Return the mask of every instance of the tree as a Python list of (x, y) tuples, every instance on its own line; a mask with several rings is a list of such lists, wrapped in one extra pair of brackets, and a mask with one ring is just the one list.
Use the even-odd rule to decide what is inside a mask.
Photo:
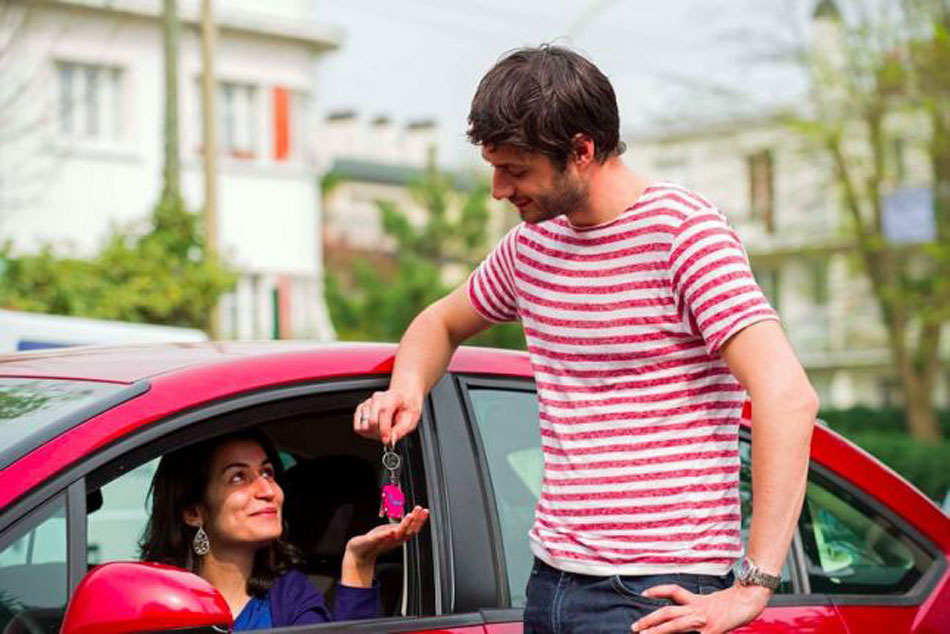
[(0, 261), (5, 267), (0, 273), (0, 306), (10, 309), (207, 329), (209, 317), (221, 294), (233, 288), (236, 276), (214, 257), (207, 254), (198, 214), (189, 213), (180, 202), (168, 199), (155, 207), (147, 232), (133, 226), (113, 230), (100, 253), (90, 260), (57, 256), (49, 246), (37, 254), (14, 256), (9, 242), (0, 249)]
[[(853, 7), (841, 14), (830, 0), (823, 0), (816, 15), (818, 45), (809, 61), (812, 70), (811, 111), (793, 121), (794, 128), (814, 139), (831, 160), (843, 208), (850, 221), (850, 234), (880, 311), (895, 369), (903, 389), (908, 430), (917, 438), (934, 441), (941, 437), (934, 405), (934, 388), (940, 372), (940, 346), (942, 330), (950, 317), (950, 7), (941, 0), (905, 0), (882, 3), (874, 13)], [(921, 243), (901, 243), (886, 232), (886, 201), (902, 184), (902, 143), (927, 165), (933, 202), (933, 235)]]
[[(425, 223), (415, 227), (405, 212), (389, 201), (377, 201), (384, 233), (395, 242), (395, 254), (390, 258), (373, 261), (365, 257), (356, 259), (350, 275), (328, 270), (326, 284), (326, 298), (334, 326), (341, 340), (398, 341), (414, 317), (427, 306), (451, 291), (452, 285), (445, 281), (446, 270), (468, 274), (488, 251), (489, 185), (481, 181), (468, 191), (460, 191), (454, 187), (450, 177), (440, 172), (431, 160), (422, 178), (409, 186), (412, 196), (426, 212)], [(519, 324), (507, 324), (494, 327), (470, 340), (472, 344), (510, 348), (524, 348), (524, 340)], [(340, 175), (331, 172), (324, 179), (324, 193), (340, 181)]]

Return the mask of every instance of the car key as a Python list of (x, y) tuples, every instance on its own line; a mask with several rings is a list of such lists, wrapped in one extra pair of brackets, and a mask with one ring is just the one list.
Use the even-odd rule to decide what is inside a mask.
[(395, 451), (394, 446), (385, 445), (382, 460), (383, 467), (388, 471), (388, 482), (381, 487), (381, 503), (379, 517), (386, 517), (391, 521), (398, 521), (403, 518), (405, 510), (405, 496), (399, 484), (399, 472), (401, 465), (401, 458)]

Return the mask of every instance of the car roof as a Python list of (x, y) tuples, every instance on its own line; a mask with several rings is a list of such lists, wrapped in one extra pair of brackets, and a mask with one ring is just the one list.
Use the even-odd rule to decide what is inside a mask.
[[(52, 378), (101, 381), (130, 384), (143, 380), (186, 372), (193, 377), (196, 371), (219, 372), (251, 366), (280, 366), (286, 380), (366, 374), (388, 374), (391, 370), (396, 348), (395, 344), (375, 343), (325, 343), (301, 341), (263, 341), (251, 342), (227, 341), (66, 348), (0, 356), (0, 377)], [(454, 372), (532, 377), (528, 355), (522, 352), (461, 346), (448, 369)]]

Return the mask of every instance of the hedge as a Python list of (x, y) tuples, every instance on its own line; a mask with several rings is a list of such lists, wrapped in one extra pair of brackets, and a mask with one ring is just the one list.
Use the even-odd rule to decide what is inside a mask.
[[(819, 413), (819, 417), (837, 431), (846, 435), (859, 433), (878, 432), (906, 433), (905, 417), (903, 409), (893, 407), (874, 409), (861, 406), (837, 410), (823, 410)], [(944, 438), (950, 439), (950, 409), (937, 411), (938, 418)]]

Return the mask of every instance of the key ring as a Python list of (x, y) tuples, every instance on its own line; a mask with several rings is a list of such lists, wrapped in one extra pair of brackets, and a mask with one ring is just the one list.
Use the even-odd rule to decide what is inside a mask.
[(388, 445), (384, 447), (384, 452), (382, 458), (382, 465), (387, 471), (394, 472), (400, 468), (401, 464), (401, 457), (391, 448)]

